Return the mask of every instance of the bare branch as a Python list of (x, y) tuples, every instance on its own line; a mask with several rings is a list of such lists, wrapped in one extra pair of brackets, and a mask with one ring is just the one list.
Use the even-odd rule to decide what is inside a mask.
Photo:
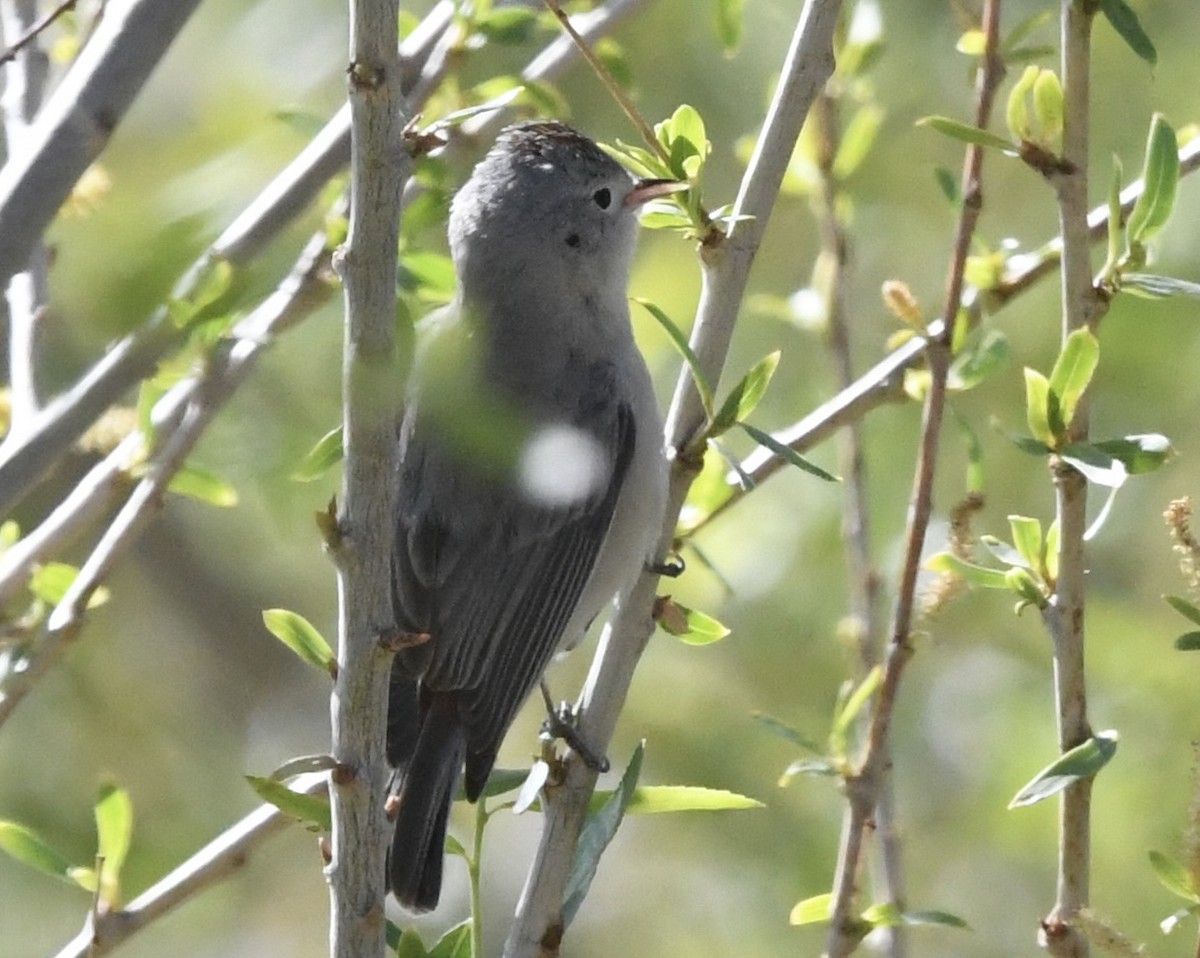
[[(20, 671), (10, 672), (0, 690), (0, 726), (40, 678), (60, 659), (85, 623), (87, 602), (139, 535), (151, 517), (161, 508), (163, 493), (212, 418), (248, 376), (275, 335), (310, 312), (330, 294), (323, 274), (329, 263), (324, 233), (311, 240), (291, 273), (274, 293), (241, 323), (196, 378), (181, 383), (158, 402), (156, 421), (168, 422), (179, 416), (177, 427), (170, 431), (146, 463), (146, 472), (92, 552), (46, 626), (46, 630)], [(144, 438), (136, 432), (94, 469), (69, 498), (62, 503), (24, 547), (18, 544), (6, 555), (0, 582), (7, 591), (25, 580), (33, 563), (50, 546), (75, 532), (81, 523), (102, 512), (128, 479), (125, 469), (144, 444)]]
[[(41, 333), (48, 295), (47, 281), (50, 255), (41, 239), (32, 248), (24, 270), (13, 277), (6, 289), (9, 321), (10, 434), (19, 434), (28, 428), (42, 402), (39, 364)], [(1, 102), (6, 149), (9, 155), (22, 147), (42, 102), (49, 69), (49, 57), (36, 41), (42, 30), (61, 12), (61, 7), (38, 22), (36, 0), (3, 0), (0, 4), (0, 35), (21, 37), (0, 60), (4, 65), (4, 90)]]
[[(808, 0), (801, 14), (766, 123), (739, 192), (734, 215), (752, 217), (735, 221), (726, 240), (704, 251), (704, 289), (691, 343), (707, 379), (714, 384), (719, 378), (750, 267), (772, 209), (803, 120), (833, 68), (832, 37), (840, 7), (838, 0)], [(555, 953), (564, 930), (562, 914), (563, 892), (597, 773), (576, 755), (569, 752), (564, 761), (562, 782), (547, 794), (543, 838), (504, 949), (505, 958), (524, 958)], [(647, 571), (638, 578), (633, 590), (601, 639), (581, 700), (580, 736), (600, 753), (607, 749), (638, 661), (654, 627), (652, 617), (658, 575)], [(686, 454), (703, 419), (703, 410), (687, 369), (681, 374), (667, 427), (667, 440), (673, 449)], [(664, 553), (673, 538), (679, 513), (697, 464), (677, 457), (672, 476), (661, 547)]]
[[(98, 416), (141, 380), (152, 373), (161, 358), (180, 348), (186, 336), (162, 307), (141, 328), (118, 342), (67, 392), (48, 405), (25, 433), (8, 437), (0, 446), (0, 515), (8, 511), (74, 443)], [(318, 194), (349, 158), (349, 109), (331, 119), (308, 147), (277, 176), (186, 273), (177, 286), (172, 298), (185, 301), (191, 297), (214, 263), (221, 259), (237, 267), (246, 267)], [(403, 73), (428, 94), (436, 80), (425, 72), (431, 53), (451, 20), (453, 3), (439, 3), (401, 47)], [(437, 80), (443, 75), (444, 63), (434, 69)]]
[(32, 130), (29, 145), (13, 154), (0, 172), (0, 233), (6, 240), (0, 247), (0, 283), (4, 283), (27, 263), (33, 249), (84, 170), (97, 157), (149, 75), (198, 4), (199, 0), (113, 0), (93, 37), (46, 104)]
[(401, 200), (411, 163), (401, 138), (408, 117), (392, 39), (398, 31), (397, 0), (350, 0), (349, 95), (352, 125), (351, 198), (348, 237), (336, 261), (345, 291), (343, 393), (345, 461), (336, 541), (328, 543), (338, 568), (339, 602), (338, 670), (331, 699), (332, 753), (338, 764), (332, 780), (332, 853), (329, 865), (331, 958), (373, 958), (384, 953), (385, 858), (387, 825), (384, 803), (389, 771), (384, 757), (390, 653), (378, 638), (392, 627), (391, 566), (398, 423), (410, 342), (407, 337), (398, 347), (396, 333), (396, 275)]

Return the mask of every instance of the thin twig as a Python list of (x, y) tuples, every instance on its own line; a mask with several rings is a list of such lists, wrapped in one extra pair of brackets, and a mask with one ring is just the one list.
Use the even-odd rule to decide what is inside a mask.
[(31, 44), (60, 17), (74, 8), (79, 0), (63, 0), (39, 20), (33, 24), (13, 43), (0, 55), (0, 66), (15, 60), (22, 49)]
[[(923, 409), (921, 433), (902, 563), (880, 687), (872, 709), (869, 729), (859, 766), (845, 779), (849, 818), (842, 837), (833, 887), (833, 899), (826, 953), (832, 958), (850, 954), (862, 939), (862, 929), (852, 916), (865, 832), (877, 808), (884, 781), (889, 774), (891, 721), (903, 672), (912, 651), (909, 643), (919, 568), (932, 508), (932, 489), (936, 470), (949, 360), (950, 335), (962, 296), (964, 267), (982, 204), (982, 148), (973, 144), (967, 148), (962, 177), (962, 201), (950, 261), (940, 334), (929, 338), (926, 354), (931, 376)], [(986, 0), (982, 17), (986, 48), (977, 76), (976, 126), (987, 128), (995, 93), (1004, 71), (998, 55), (999, 0)]]
[[(44, 242), (39, 241), (32, 250), (24, 270), (14, 275), (5, 292), (8, 309), (9, 385), (9, 435), (19, 435), (30, 427), (42, 403), (41, 346), (49, 297), (48, 282), (50, 255)], [(31, 126), (42, 104), (49, 71), (49, 57), (35, 40), (50, 18), (37, 22), (37, 0), (0, 0), (0, 31), (4, 36), (23, 35), (6, 58), (0, 58), (0, 64), (5, 64), (3, 92), (0, 102), (3, 109), (4, 143), (8, 154), (24, 146)]]
[[(905, 400), (904, 372), (923, 361), (930, 338), (942, 335), (944, 324), (939, 318), (930, 324), (925, 336), (911, 338), (886, 356), (849, 386), (797, 422), (773, 434), (779, 442), (802, 454), (823, 442), (841, 429), (863, 418), (877, 407)], [(1009, 267), (1014, 267), (999, 286), (982, 294), (969, 288), (964, 295), (963, 307), (974, 311), (983, 308), (994, 312), (1058, 269), (1061, 261), (1062, 236), (1048, 242), (1036, 255), (1013, 257)], [(753, 483), (748, 486), (742, 476), (730, 475), (728, 496), (716, 507), (688, 529), (691, 535), (741, 501), (748, 491), (787, 467), (787, 460), (760, 446), (742, 461), (742, 471)], [(1087, 216), (1089, 242), (1099, 242), (1107, 236), (1108, 210), (1106, 205), (1094, 208)], [(1200, 138), (1195, 138), (1180, 150), (1181, 176), (1200, 171)], [(1137, 180), (1121, 192), (1121, 216), (1128, 216), (1142, 191), (1142, 180)]]
[(563, 30), (571, 39), (598, 78), (629, 120), (639, 131), (647, 145), (666, 163), (670, 164), (670, 157), (650, 126), (636, 106), (616, 81), (607, 67), (573, 25), (563, 10), (557, 0), (543, 0), (546, 6), (559, 22)]
[[(250, 853), (265, 840), (287, 829), (294, 822), (272, 805), (262, 805), (206, 845), (122, 908), (97, 915), (91, 914), (81, 931), (57, 953), (56, 958), (85, 958), (107, 954), (131, 937), (191, 898), (242, 869), (249, 860)], [(323, 774), (299, 776), (291, 786), (293, 791), (308, 795), (316, 795), (327, 791), (328, 776)]]
[[(211, 358), (198, 378), (180, 385), (159, 402), (159, 419), (181, 415), (178, 425), (164, 439), (145, 465), (145, 473), (94, 549), (46, 625), (44, 634), (20, 669), (9, 674), (0, 690), (0, 726), (39, 680), (64, 654), (85, 624), (88, 601), (138, 537), (151, 517), (161, 508), (164, 491), (215, 414), (251, 372), (262, 352), (279, 332), (313, 310), (318, 301), (330, 293), (324, 274), (328, 261), (325, 235), (319, 233), (308, 245), (291, 273), (270, 297), (235, 328), (226, 346)], [(140, 434), (127, 440), (97, 468), (104, 470), (88, 481), (87, 493), (62, 505), (68, 512), (53, 523), (45, 535), (62, 534), (60, 525), (104, 504), (97, 501), (110, 494), (141, 442)]]
[[(163, 306), (157, 310), (143, 326), (117, 343), (69, 390), (52, 401), (25, 433), (10, 435), (0, 446), (0, 515), (6, 514), (35, 483), (59, 460), (102, 413), (156, 368), (161, 359), (179, 349), (187, 337)], [(334, 115), (311, 143), (255, 198), (180, 279), (170, 299), (187, 302), (197, 293), (214, 264), (221, 260), (237, 269), (246, 268), (318, 195), (331, 178), (344, 167), (350, 154), (349, 109)], [(424, 68), (432, 50), (452, 20), (453, 6), (448, 0), (435, 8), (401, 46), (405, 75), (428, 92), (435, 80)]]
[[(704, 286), (691, 344), (707, 381), (718, 382), (752, 261), (760, 243), (804, 117), (833, 70), (832, 39), (840, 8), (838, 0), (807, 0), (799, 19), (772, 105), (735, 203), (735, 218), (727, 240), (703, 252)], [(563, 892), (598, 773), (572, 752), (563, 761), (562, 780), (547, 795), (542, 840), (504, 948), (505, 958), (528, 958), (556, 954), (565, 929), (562, 914)], [(641, 655), (654, 626), (652, 617), (658, 574), (644, 570), (603, 635), (582, 694), (578, 733), (600, 754), (607, 749)], [(667, 426), (667, 442), (677, 451), (687, 450), (705, 416), (689, 370), (682, 369)], [(677, 458), (672, 473), (660, 548), (664, 555), (673, 537), (680, 510), (696, 469), (696, 463)]]
[[(879, 578), (872, 560), (865, 447), (861, 420), (853, 420), (840, 434), (838, 452), (843, 485), (842, 539), (845, 545), (849, 606), (845, 639), (853, 656), (856, 681), (861, 682), (878, 662), (881, 625), (879, 618)], [(839, 212), (841, 186), (833, 169), (841, 137), (838, 96), (830, 88), (838, 88), (836, 77), (817, 101), (812, 119), (816, 136), (821, 188), (814, 203), (821, 240), (821, 275), (827, 286), (826, 305), (829, 345), (837, 371), (839, 390), (846, 390), (854, 384), (850, 318), (846, 309), (850, 239)], [(880, 852), (877, 882), (882, 888), (882, 898), (903, 913), (905, 906), (903, 864), (895, 818), (894, 791), (890, 774), (885, 773), (880, 782), (874, 818)], [(886, 951), (890, 958), (905, 958), (908, 939), (902, 924), (888, 929)], [(848, 827), (853, 816), (845, 814), (842, 827)], [(869, 715), (859, 717), (864, 732)]]

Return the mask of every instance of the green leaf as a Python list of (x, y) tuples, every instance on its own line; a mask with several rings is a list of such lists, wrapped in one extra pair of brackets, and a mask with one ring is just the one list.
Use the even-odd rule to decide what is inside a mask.
[(133, 810), (130, 798), (127, 792), (113, 784), (107, 784), (101, 788), (95, 808), (95, 816), (98, 839), (97, 855), (103, 858), (101, 874), (101, 901), (110, 906), (119, 900), (120, 875), (125, 862), (131, 841), (133, 824)]
[(1113, 27), (1131, 49), (1141, 58), (1153, 66), (1157, 61), (1157, 53), (1153, 43), (1142, 27), (1136, 14), (1124, 0), (1100, 0), (1100, 8)]
[(670, 319), (664, 311), (655, 304), (642, 298), (634, 298), (634, 302), (642, 306), (658, 321), (689, 368), (707, 417), (711, 421), (714, 415), (714, 395), (705, 377), (697, 359), (681, 329)]
[(1039, 140), (1044, 145), (1050, 146), (1058, 143), (1063, 131), (1064, 118), (1063, 105), (1063, 91), (1057, 76), (1052, 70), (1043, 69), (1038, 74), (1032, 89), (1032, 98), (1035, 115), (1039, 125)]
[(823, 748), (812, 740), (802, 736), (800, 732), (786, 723), (770, 715), (757, 711), (752, 713), (752, 718), (773, 734), (814, 754), (819, 755), (823, 753)]
[[(51, 561), (37, 566), (29, 581), (28, 588), (38, 598), (49, 605), (56, 605), (63, 600), (80, 572), (77, 568), (66, 563)], [(107, 602), (111, 594), (107, 587), (99, 587), (93, 593), (87, 604), (87, 609), (95, 608)]]
[(841, 740), (878, 689), (883, 679), (883, 669), (877, 664), (849, 695), (835, 717), (830, 738)]
[(19, 862), (46, 874), (74, 884), (71, 873), (74, 866), (32, 830), (15, 822), (0, 820), (0, 850)]
[(1114, 272), (1121, 255), (1122, 224), (1121, 201), (1121, 193), (1123, 178), (1123, 167), (1119, 156), (1112, 154), (1113, 171), (1110, 180), (1107, 204), (1107, 254), (1105, 263), (1100, 274), (1105, 280), (1111, 283), (1115, 281)]
[(1018, 614), (1025, 604), (1033, 605), (1039, 608), (1045, 608), (1047, 599), (1039, 582), (1029, 570), (1018, 566), (1008, 569), (1004, 574), (1007, 588), (1016, 594), (1020, 601), (1017, 608)]
[(825, 923), (830, 920), (833, 901), (833, 895), (829, 893), (824, 893), (800, 901), (794, 906), (789, 915), (789, 924), (794, 925), (802, 925), (818, 923)]
[(336, 675), (336, 660), (331, 648), (319, 631), (306, 619), (297, 613), (283, 609), (272, 609), (263, 611), (263, 620), (268, 630), (278, 638), (305, 662), (332, 675)]
[(1200, 625), (1200, 609), (1188, 600), (1175, 596), (1164, 596), (1165, 601), (1174, 609), (1194, 624)]
[(824, 470), (769, 434), (747, 423), (742, 422), (737, 425), (759, 444), (768, 449), (785, 462), (826, 481), (833, 482), (839, 482), (840, 478)]
[(679, 180), (693, 180), (698, 177), (701, 166), (712, 148), (707, 139), (704, 123), (699, 113), (691, 105), (681, 104), (671, 117), (655, 126), (656, 135), (670, 157), (670, 175)]
[(1162, 853), (1151, 850), (1149, 854), (1150, 863), (1160, 883), (1170, 892), (1190, 902), (1200, 904), (1200, 891), (1197, 887), (1196, 880), (1181, 863)]
[(1008, 518), (1015, 548), (1025, 561), (1023, 565), (1028, 569), (1041, 570), (1044, 544), (1040, 522), (1036, 519), (1017, 515), (1009, 515)]
[(1056, 518), (1046, 530), (1044, 551), (1045, 559), (1045, 576), (1049, 582), (1056, 582), (1058, 577), (1059, 559), (1060, 525)]
[(721, 435), (734, 425), (748, 418), (763, 396), (778, 365), (781, 353), (776, 351), (761, 359), (730, 392), (715, 415), (709, 429), (709, 435), (714, 438)]
[(1173, 644), (1176, 649), (1180, 651), (1195, 651), (1200, 650), (1200, 632), (1194, 631), (1182, 635), (1176, 638)]
[(858, 109), (844, 129), (831, 168), (833, 176), (838, 180), (844, 182), (859, 168), (869, 153), (876, 140), (884, 118), (884, 111), (875, 104), (865, 104)]
[(1034, 567), (1019, 550), (1012, 545), (994, 536), (985, 534), (980, 537), (981, 544), (996, 558), (1007, 566), (1033, 569)]
[(716, 33), (725, 55), (730, 56), (735, 52), (740, 44), (743, 31), (743, 11), (745, 0), (716, 0), (715, 20)]
[(0, 556), (20, 540), (20, 526), (15, 520), (10, 519), (0, 522)]
[(434, 946), (429, 953), (429, 958), (472, 958), (471, 927), (470, 919), (466, 919), (449, 929)]
[(343, 427), (339, 425), (322, 436), (296, 467), (291, 476), (294, 481), (309, 482), (320, 478), (340, 462), (344, 456), (343, 441)]
[(449, 257), (442, 254), (425, 251), (406, 251), (400, 257), (399, 284), (401, 289), (414, 294), (423, 302), (437, 304), (449, 302), (455, 294), (457, 282), (453, 264)]
[(970, 926), (965, 920), (951, 913), (938, 910), (918, 910), (914, 911), (905, 911), (902, 915), (903, 924), (909, 926), (917, 926), (930, 925), (969, 930)]
[(429, 958), (429, 954), (417, 930), (411, 926), (403, 930), (394, 946), (389, 940), (389, 947), (394, 947), (396, 958)]
[(1006, 123), (1011, 136), (1016, 142), (1033, 138), (1028, 116), (1027, 98), (1040, 72), (1038, 66), (1028, 65), (1011, 90), (1006, 105)]
[(170, 492), (189, 497), (214, 506), (225, 508), (236, 506), (238, 502), (238, 493), (231, 484), (212, 473), (193, 466), (183, 466), (170, 480), (167, 487)]
[(730, 630), (716, 619), (704, 613), (672, 601), (672, 608), (682, 614), (682, 621), (677, 621), (675, 616), (664, 616), (659, 619), (659, 623), (665, 631), (689, 645), (700, 646), (711, 644), (724, 638), (730, 634)]
[[(739, 810), (765, 807), (761, 801), (731, 791), (694, 786), (639, 786), (634, 790), (626, 807), (626, 814), (651, 814), (698, 811), (716, 811)], [(597, 810), (613, 793), (596, 793), (589, 808)]]
[(588, 816), (583, 825), (565, 887), (562, 911), (563, 928), (569, 926), (587, 894), (602, 855), (616, 833), (635, 790), (644, 754), (644, 740), (638, 745), (616, 788), (602, 807)]
[(986, 588), (1008, 588), (1004, 571), (980, 566), (966, 561), (948, 552), (941, 552), (929, 557), (924, 564), (925, 568), (937, 572), (958, 575), (969, 583)]
[(489, 9), (485, 14), (476, 18), (473, 24), (475, 30), (491, 41), (503, 44), (514, 44), (526, 41), (533, 35), (537, 24), (538, 15), (536, 10), (526, 7), (504, 7)]
[(955, 356), (948, 373), (948, 387), (955, 391), (965, 391), (973, 388), (981, 383), (997, 370), (1007, 359), (1009, 354), (1008, 341), (1004, 333), (996, 329), (989, 329), (972, 341), (968, 347)]
[(839, 767), (828, 759), (800, 759), (789, 764), (781, 775), (777, 782), (778, 787), (786, 787), (795, 776), (802, 775), (809, 775), (823, 777), (832, 777), (840, 775)]
[(1039, 372), (1026, 366), (1024, 372), (1026, 391), (1026, 406), (1027, 424), (1034, 439), (1052, 449), (1058, 441), (1051, 427), (1050, 401), (1051, 393), (1049, 381)]
[(1062, 460), (1084, 475), (1091, 484), (1113, 489), (1120, 488), (1128, 477), (1128, 471), (1123, 462), (1103, 452), (1095, 445), (1088, 443), (1070, 443), (1062, 446), (1061, 453)]
[(304, 774), (330, 771), (338, 766), (333, 756), (326, 753), (300, 756), (287, 760), (271, 772), (270, 778), (275, 781), (283, 781)]
[(1018, 151), (1013, 143), (985, 130), (961, 122), (948, 117), (935, 115), (924, 117), (916, 122), (917, 126), (928, 127), (953, 139), (971, 144), (998, 149), (1007, 155), (1016, 156)]
[(1003, 39), (1001, 43), (1001, 49), (1003, 53), (1008, 54), (1018, 47), (1043, 25), (1051, 22), (1054, 18), (1054, 10), (1042, 10), (1027, 17), (1016, 25)]
[(860, 914), (859, 918), (873, 928), (884, 927), (895, 927), (903, 924), (903, 916), (899, 908), (893, 902), (883, 902), (870, 905)]
[(1076, 782), (1093, 776), (1111, 760), (1117, 749), (1118, 733), (1109, 729), (1099, 733), (1063, 754), (1055, 761), (1041, 771), (1017, 793), (1009, 804), (1010, 809), (1032, 805), (1056, 794)]
[(1142, 173), (1143, 188), (1130, 214), (1126, 227), (1126, 234), (1131, 252), (1159, 232), (1168, 220), (1174, 207), (1180, 171), (1175, 131), (1162, 114), (1156, 113), (1152, 119), (1147, 141)]
[(1200, 299), (1200, 283), (1155, 274), (1137, 273), (1122, 273), (1120, 280), (1122, 289), (1152, 299), (1167, 298), (1177, 296), (1187, 296)]
[(309, 795), (293, 791), (284, 784), (265, 777), (246, 775), (245, 779), (261, 800), (276, 807), (284, 814), (306, 824), (313, 831), (329, 831), (331, 827), (331, 815), (329, 802), (326, 797)]
[(943, 195), (957, 208), (961, 203), (961, 198), (958, 181), (952, 173), (944, 167), (939, 166), (934, 169), (935, 179)]
[(1079, 401), (1091, 381), (1099, 360), (1099, 342), (1089, 330), (1080, 328), (1072, 332), (1065, 341), (1049, 378), (1049, 389), (1056, 402), (1063, 429), (1069, 428)]
[(1131, 476), (1155, 471), (1175, 455), (1175, 451), (1168, 438), (1160, 434), (1139, 434), (1124, 437), (1120, 439), (1095, 442), (1091, 445), (1100, 452), (1121, 462)]

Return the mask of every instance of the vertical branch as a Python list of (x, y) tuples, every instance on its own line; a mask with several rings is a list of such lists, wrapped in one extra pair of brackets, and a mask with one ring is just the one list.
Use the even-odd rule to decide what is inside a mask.
[(378, 639), (390, 627), (390, 539), (394, 518), (393, 491), (402, 368), (396, 342), (396, 264), (401, 196), (409, 165), (402, 141), (401, 71), (395, 40), (398, 33), (398, 0), (350, 0), (351, 207), (347, 239), (338, 259), (346, 303), (343, 373), (345, 467), (341, 503), (330, 546), (338, 567), (339, 603), (338, 673), (331, 699), (332, 748), (337, 764), (331, 781), (332, 851), (327, 873), (331, 889), (331, 955), (335, 958), (370, 958), (383, 955), (386, 827), (384, 804), (387, 777), (385, 758), (386, 696), (390, 657)]
[[(1061, 10), (1064, 122), (1061, 172), (1051, 176), (1058, 200), (1063, 249), (1061, 281), (1063, 339), (1076, 329), (1095, 327), (1107, 306), (1093, 283), (1088, 227), (1088, 138), (1089, 130), (1091, 31), (1094, 8), (1088, 0), (1063, 0)], [(1066, 751), (1091, 737), (1087, 708), (1085, 661), (1085, 547), (1087, 490), (1084, 476), (1057, 459), (1052, 463), (1056, 494), (1056, 513), (1060, 532), (1059, 577), (1043, 617), (1053, 642), (1055, 695), (1060, 750)], [(1089, 902), (1091, 778), (1086, 778), (1065, 789), (1060, 804), (1057, 892), (1054, 909), (1043, 923), (1042, 943), (1052, 955), (1082, 958), (1088, 954), (1087, 939), (1071, 920)], [(1069, 441), (1084, 441), (1088, 435), (1087, 395), (1082, 397), (1069, 428)]]
[[(6, 290), (9, 320), (10, 435), (28, 428), (42, 401), (38, 378), (39, 332), (49, 294), (48, 287), (49, 254), (40, 238), (32, 249), (25, 270), (14, 275)], [(49, 59), (33, 32), (38, 22), (37, 0), (3, 0), (0, 4), (0, 36), (7, 38), (30, 38), (4, 67), (4, 91), (1, 103), (6, 151), (9, 155), (22, 147), (30, 126), (40, 107), (49, 70)]]
[[(862, 419), (853, 419), (838, 435), (839, 470), (844, 480), (842, 529), (849, 592), (848, 613), (841, 633), (855, 659), (855, 674), (860, 682), (879, 660), (878, 642), (882, 627), (879, 615), (879, 580), (871, 555), (867, 475)], [(850, 322), (846, 308), (847, 273), (850, 253), (848, 235), (838, 211), (840, 185), (833, 168), (841, 138), (839, 99), (828, 87), (818, 99), (811, 118), (816, 134), (821, 189), (815, 206), (821, 241), (821, 250), (816, 270), (826, 305), (829, 347), (835, 364), (839, 391), (848, 390), (855, 382)], [(906, 898), (891, 776), (885, 772), (875, 801), (874, 822), (880, 850), (878, 883), (882, 885), (884, 899), (903, 912)], [(907, 951), (903, 925), (888, 929), (888, 954), (893, 958), (903, 958)], [(853, 817), (847, 808), (842, 829), (851, 828)]]
[[(840, 845), (826, 953), (834, 958), (852, 953), (866, 930), (852, 915), (865, 832), (872, 822), (890, 770), (890, 725), (902, 674), (912, 651), (909, 642), (921, 556), (932, 511), (932, 488), (937, 465), (940, 431), (944, 411), (951, 338), (962, 297), (965, 263), (982, 205), (982, 148), (972, 144), (966, 151), (962, 176), (962, 202), (949, 267), (941, 325), (928, 339), (926, 355), (931, 377), (923, 409), (920, 443), (910, 503), (904, 554), (879, 691), (876, 699), (862, 759), (857, 770), (846, 776), (847, 822)], [(1000, 0), (986, 0), (982, 17), (987, 46), (977, 75), (976, 126), (987, 128), (996, 90), (1004, 72), (998, 51)]]

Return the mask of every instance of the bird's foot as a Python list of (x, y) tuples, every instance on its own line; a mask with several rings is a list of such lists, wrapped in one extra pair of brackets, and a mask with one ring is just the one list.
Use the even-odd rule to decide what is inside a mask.
[(542, 681), (541, 688), (548, 716), (542, 724), (541, 735), (547, 739), (557, 739), (563, 741), (571, 750), (575, 752), (589, 769), (603, 773), (609, 770), (610, 764), (606, 756), (598, 754), (584, 741), (579, 731), (577, 722), (578, 717), (571, 705), (565, 701), (555, 707), (546, 683)]

